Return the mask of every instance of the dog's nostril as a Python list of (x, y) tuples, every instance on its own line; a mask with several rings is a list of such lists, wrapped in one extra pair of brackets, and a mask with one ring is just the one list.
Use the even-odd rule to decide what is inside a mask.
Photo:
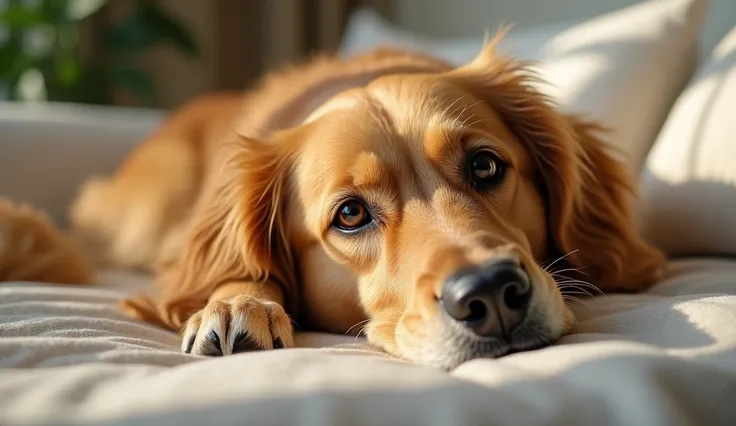
[(504, 290), (503, 295), (503, 302), (507, 308), (517, 311), (526, 309), (528, 305), (530, 297), (530, 293), (527, 289), (523, 289), (524, 285), (522, 283), (514, 282), (508, 285)]
[(485, 304), (481, 301), (477, 300), (474, 300), (469, 303), (468, 307), (469, 311), (469, 314), (467, 318), (464, 319), (467, 321), (479, 321), (484, 319), (488, 314), (488, 310)]

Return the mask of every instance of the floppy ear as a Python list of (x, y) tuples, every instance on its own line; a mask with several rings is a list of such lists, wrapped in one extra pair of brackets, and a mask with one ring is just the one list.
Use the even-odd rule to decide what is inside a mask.
[[(252, 139), (238, 137), (236, 141), (225, 145), (221, 154), (224, 161), (220, 172), (207, 185), (196, 209), (182, 249), (177, 257), (163, 263), (160, 267), (157, 284), (159, 293), (155, 299), (142, 295), (123, 302), (124, 310), (138, 318), (170, 328), (180, 330), (190, 315), (205, 306), (209, 297), (220, 284), (235, 281), (261, 281), (267, 279), (281, 285), (287, 305), (294, 305), (296, 289), (292, 256), (286, 234), (284, 211), (286, 185), (289, 163), (287, 156), (278, 151), (278, 144), (271, 144)], [(294, 311), (287, 306), (287, 311)]]
[[(644, 241), (637, 227), (634, 205), (636, 198), (635, 186), (627, 169), (607, 152), (604, 143), (593, 135), (601, 128), (573, 117), (559, 117), (567, 120), (568, 134), (572, 147), (568, 165), (562, 161), (558, 167), (571, 167), (574, 173), (564, 175), (548, 165), (542, 172), (550, 204), (550, 230), (560, 255), (570, 254), (570, 263), (586, 275), (583, 279), (592, 282), (605, 291), (642, 291), (661, 277), (666, 261), (662, 253)], [(541, 150), (536, 156), (554, 159), (552, 155)]]
[(449, 74), (470, 90), (483, 98), (527, 148), (534, 158), (540, 174), (548, 205), (548, 227), (558, 255), (565, 255), (568, 265), (580, 269), (585, 274), (584, 278), (606, 291), (640, 290), (653, 283), (661, 273), (665, 260), (663, 254), (647, 244), (638, 232), (632, 203), (635, 199), (632, 182), (625, 168), (605, 151), (604, 144), (593, 136), (596, 127), (560, 113), (548, 98), (534, 87), (543, 81), (529, 68), (531, 64), (495, 56), (494, 48), (501, 36), (496, 36), (472, 63), (459, 68)]

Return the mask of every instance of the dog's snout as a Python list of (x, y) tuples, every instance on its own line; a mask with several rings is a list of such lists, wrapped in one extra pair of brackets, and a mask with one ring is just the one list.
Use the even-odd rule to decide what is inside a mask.
[(532, 293), (532, 287), (528, 275), (516, 262), (509, 260), (502, 260), (475, 267), (462, 270), (452, 275), (445, 281), (442, 291), (441, 302), (444, 309), (450, 317), (459, 322), (479, 336), (505, 338), (525, 320)]

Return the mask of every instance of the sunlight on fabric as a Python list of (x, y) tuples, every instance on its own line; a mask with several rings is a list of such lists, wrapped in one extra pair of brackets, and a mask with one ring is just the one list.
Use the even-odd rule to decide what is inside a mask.
[(560, 56), (546, 61), (540, 64), (535, 68), (549, 83), (537, 85), (538, 89), (550, 96), (557, 102), (563, 105), (572, 103), (572, 100), (580, 96), (593, 83), (595, 78), (604, 72), (610, 66), (608, 57), (594, 53), (580, 53)]
[[(723, 155), (727, 147), (726, 135), (708, 135), (713, 132), (711, 124), (717, 119), (711, 112), (719, 101), (719, 94), (724, 90), (726, 85), (736, 84), (736, 79), (721, 72), (713, 72), (707, 75), (700, 76), (680, 98), (674, 108), (679, 117), (688, 117), (688, 120), (668, 120), (658, 140), (667, 141), (667, 144), (655, 144), (648, 162), (648, 168), (651, 174), (660, 180), (674, 185), (695, 178), (730, 183), (736, 182), (736, 173), (723, 173), (723, 171), (732, 170), (733, 155)], [(719, 151), (722, 155), (710, 155), (708, 151)]]

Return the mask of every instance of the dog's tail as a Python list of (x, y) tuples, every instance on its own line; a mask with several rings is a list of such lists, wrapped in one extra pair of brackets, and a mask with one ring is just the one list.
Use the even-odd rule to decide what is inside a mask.
[(16, 204), (6, 198), (0, 197), (0, 281), (32, 281), (65, 284), (88, 284), (92, 283), (93, 269), (92, 264), (77, 244), (70, 238), (57, 229), (48, 215), (27, 205)]

